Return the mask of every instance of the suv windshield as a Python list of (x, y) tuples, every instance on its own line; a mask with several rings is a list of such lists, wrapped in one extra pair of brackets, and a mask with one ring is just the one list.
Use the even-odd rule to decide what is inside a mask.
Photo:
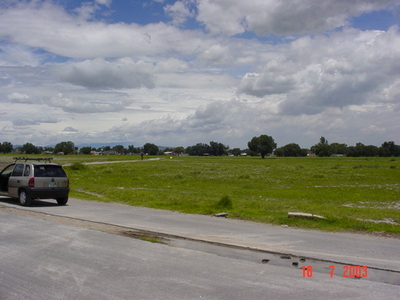
[(61, 166), (53, 165), (35, 165), (34, 168), (34, 176), (37, 177), (66, 177), (66, 173), (65, 172), (62, 168)]

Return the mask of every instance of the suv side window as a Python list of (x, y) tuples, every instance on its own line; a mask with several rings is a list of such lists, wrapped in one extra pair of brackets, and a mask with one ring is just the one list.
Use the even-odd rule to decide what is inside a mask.
[(23, 164), (16, 164), (16, 165), (11, 175), (12, 176), (22, 176), (23, 172), (24, 166)]
[(26, 165), (25, 167), (24, 176), (29, 176), (30, 174), (30, 168), (31, 170), (30, 165)]

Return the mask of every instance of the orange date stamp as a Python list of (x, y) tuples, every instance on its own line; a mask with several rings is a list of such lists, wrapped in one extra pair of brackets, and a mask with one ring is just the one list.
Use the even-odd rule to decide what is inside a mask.
[[(343, 277), (352, 278), (357, 278), (368, 277), (368, 267), (366, 266), (343, 266), (342, 275)], [(302, 277), (312, 277), (313, 275), (313, 270), (312, 266), (303, 266), (301, 267), (302, 271)], [(329, 274), (331, 278), (335, 276), (335, 271), (336, 267), (334, 266), (329, 266), (330, 270)]]

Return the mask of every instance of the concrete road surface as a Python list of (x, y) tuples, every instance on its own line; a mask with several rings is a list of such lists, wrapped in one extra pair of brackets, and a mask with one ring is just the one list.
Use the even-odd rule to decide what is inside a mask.
[(21, 207), (17, 201), (0, 197), (0, 205), (30, 211), (66, 217), (110, 224), (131, 228), (146, 230), (196, 239), (246, 247), (295, 255), (355, 264), (400, 271), (400, 239), (380, 237), (359, 234), (333, 233), (296, 229), (225, 218), (219, 218), (212, 216), (185, 214), (169, 211), (130, 206), (112, 203), (105, 203), (75, 199), (71, 198), (66, 206), (59, 206), (53, 201), (38, 201), (30, 207)]
[[(6, 208), (0, 210), (0, 299), (312, 299), (397, 299), (400, 294), (400, 281), (396, 284), (400, 269), (400, 240), (396, 239), (361, 235), (329, 233), (293, 229), (215, 217), (183, 214), (166, 211), (71, 199), (67, 206), (58, 206), (51, 201), (36, 202), (33, 207), (20, 207), (15, 200), (1, 198), (0, 205)], [(263, 252), (253, 252), (255, 259), (244, 258), (243, 254), (232, 254), (235, 248), (221, 247), (216, 255), (213, 251), (151, 243), (79, 227), (59, 224), (44, 219), (50, 216), (68, 217), (71, 222), (78, 219), (121, 226), (127, 230), (139, 229), (200, 240), (275, 252), (307, 258), (306, 266), (313, 266), (316, 271), (310, 274), (298, 267), (275, 265), (260, 259), (268, 256)], [(321, 272), (317, 271), (319, 263), (310, 258), (328, 260), (327, 265), (341, 262), (346, 266), (356, 265), (393, 271), (384, 271), (396, 279), (390, 284), (377, 280), (343, 278), (342, 270), (337, 269), (334, 277), (329, 276), (330, 269)], [(35, 218), (13, 213), (12, 210), (37, 213)], [(282, 261), (287, 257), (282, 256), (276, 259)]]

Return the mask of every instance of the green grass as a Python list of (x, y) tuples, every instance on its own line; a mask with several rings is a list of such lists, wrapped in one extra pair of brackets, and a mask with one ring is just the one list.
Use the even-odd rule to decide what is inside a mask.
[[(62, 164), (73, 163), (65, 168), (71, 181), (71, 196), (83, 199), (110, 202), (122, 202), (130, 205), (172, 210), (188, 213), (207, 214), (227, 212), (229, 217), (295, 227), (319, 229), (330, 231), (351, 231), (400, 233), (400, 225), (374, 222), (389, 220), (400, 224), (400, 158), (270, 158), (262, 159), (258, 157), (176, 157), (172, 159), (164, 157), (154, 161), (142, 160), (137, 156), (59, 156), (54, 161)], [(288, 212), (305, 212), (324, 216), (327, 220), (290, 218), (286, 217)], [(133, 160), (128, 163), (89, 165), (82, 167), (79, 163), (89, 160)]]

